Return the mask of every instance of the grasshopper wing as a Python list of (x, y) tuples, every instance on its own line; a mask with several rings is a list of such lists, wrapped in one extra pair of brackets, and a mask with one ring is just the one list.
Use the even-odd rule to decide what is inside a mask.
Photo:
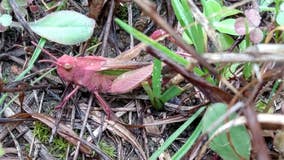
[(101, 67), (100, 71), (108, 70), (125, 69), (135, 69), (143, 67), (148, 65), (152, 63), (146, 62), (139, 62), (133, 61), (119, 60), (115, 58), (115, 59), (108, 58), (104, 65)]
[(151, 65), (146, 66), (138, 69), (126, 72), (122, 74), (115, 79), (112, 84), (109, 92), (112, 93), (126, 93), (132, 90), (140, 85), (140, 83), (150, 77), (152, 72), (153, 67), (152, 63)]

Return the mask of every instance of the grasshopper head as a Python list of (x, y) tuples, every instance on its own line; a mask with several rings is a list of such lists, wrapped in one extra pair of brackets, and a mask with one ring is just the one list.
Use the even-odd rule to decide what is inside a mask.
[(74, 57), (66, 55), (64, 55), (59, 58), (58, 57), (57, 64), (57, 72), (61, 78), (62, 78), (66, 81), (71, 82), (73, 81), (74, 69), (76, 62), (75, 63), (76, 59)]

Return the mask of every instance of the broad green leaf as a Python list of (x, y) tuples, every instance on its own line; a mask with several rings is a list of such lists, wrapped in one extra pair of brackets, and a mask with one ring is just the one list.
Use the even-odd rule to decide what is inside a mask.
[[(203, 112), (205, 108), (203, 107), (202, 107), (197, 111), (185, 122), (168, 138), (157, 150), (153, 153), (149, 159), (150, 160), (156, 160), (159, 156), (160, 154), (164, 152), (164, 150), (166, 150), (173, 142), (193, 121)], [(188, 138), (192, 140), (194, 140), (190, 138), (192, 137)]]
[[(9, 11), (12, 9), (8, 1), (9, 0), (2, 0), (1, 5), (2, 8)], [(22, 7), (26, 7), (27, 5), (27, 0), (16, 0), (17, 5), (21, 8)]]
[(39, 35), (51, 41), (53, 41), (61, 44), (70, 45), (78, 44), (87, 40), (92, 36), (94, 27), (95, 27), (95, 21), (92, 19), (80, 13), (74, 11), (70, 11), (64, 10), (66, 11), (62, 11), (54, 12), (48, 15), (37, 21), (30, 23), (30, 26), (33, 31)]
[(245, 63), (243, 71), (243, 75), (246, 80), (247, 80), (251, 77), (252, 73), (252, 63), (248, 62), (249, 63)]
[(222, 6), (215, 0), (207, 0), (203, 5), (205, 16), (209, 18), (207, 19), (211, 22), (218, 21), (220, 20), (218, 16), (217, 18), (217, 14), (220, 13), (220, 12), (222, 8)]
[[(220, 134), (212, 140), (210, 144), (210, 148), (217, 153), (225, 160), (235, 160), (244, 159), (248, 160), (250, 156), (251, 143), (249, 134), (248, 134), (247, 130), (244, 125), (240, 125), (242, 126), (233, 127), (228, 130), (228, 133), (222, 133)], [(209, 106), (209, 107), (204, 115), (202, 120), (203, 124), (203, 131), (205, 131), (217, 120), (223, 115), (225, 114), (227, 110), (227, 106), (225, 104), (221, 103), (216, 103)], [(230, 117), (230, 120), (237, 116), (235, 115), (234, 115)], [(208, 135), (211, 136), (215, 132), (213, 131)], [(230, 146), (231, 142), (232, 144), (234, 148), (233, 149), (231, 145)], [(228, 135), (230, 136), (230, 140), (228, 139)], [(223, 124), (225, 123), (224, 121)]]
[(229, 8), (224, 6), (223, 8), (222, 6), (222, 10), (218, 13), (217, 14), (218, 19), (220, 20), (226, 17), (232, 16), (237, 14), (241, 13), (241, 11), (237, 9), (235, 9)]
[(248, 40), (243, 40), (239, 45), (239, 51), (241, 52), (246, 50), (249, 45), (250, 47), (250, 43), (249, 38), (247, 38), (249, 36), (244, 37), (246, 38), (249, 40), (247, 41)]
[(10, 25), (12, 22), (12, 17), (8, 14), (4, 14), (0, 15), (0, 24), (5, 27), (11, 26)]
[(215, 0), (209, 0), (205, 1), (202, 1), (203, 8), (205, 15), (211, 23), (218, 21), (219, 21), (224, 18), (230, 16), (235, 15), (242, 12), (240, 10), (236, 9), (229, 8), (225, 6), (222, 6), (221, 3)]
[(217, 36), (218, 40), (221, 45), (221, 49), (224, 50), (226, 50), (230, 48), (234, 42), (236, 40), (232, 40), (234, 39), (230, 36), (226, 34), (219, 33), (218, 35), (217, 33)]
[(280, 11), (282, 12), (279, 12), (276, 18), (276, 22), (280, 25), (284, 25), (284, 11)]
[(215, 22), (213, 23), (213, 27), (217, 30), (222, 33), (224, 33), (232, 35), (240, 35), (235, 32), (235, 26), (234, 28), (235, 23), (235, 19), (225, 19), (225, 20), (217, 22)]

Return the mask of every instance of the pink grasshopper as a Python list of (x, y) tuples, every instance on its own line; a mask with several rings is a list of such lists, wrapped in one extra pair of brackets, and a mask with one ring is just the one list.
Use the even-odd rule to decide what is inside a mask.
[[(116, 58), (107, 58), (99, 56), (71, 57), (73, 56), (64, 55), (59, 58), (57, 58), (52, 55), (44, 49), (41, 49), (56, 61), (45, 60), (56, 64), (57, 72), (60, 77), (68, 83), (72, 83), (76, 85), (75, 89), (68, 95), (64, 98), (60, 105), (55, 108), (60, 108), (64, 106), (71, 97), (77, 92), (80, 87), (85, 87), (95, 95), (108, 117), (113, 116), (109, 106), (105, 101), (100, 95), (99, 93), (114, 93), (119, 94), (126, 93), (130, 91), (139, 86), (140, 83), (150, 77), (152, 70), (152, 64), (147, 64), (126, 60), (121, 59), (130, 59), (137, 54), (147, 45), (141, 44), (132, 49), (138, 51), (130, 56), (125, 54)], [(113, 75), (108, 75), (104, 73), (110, 70), (130, 70), (117, 76)], [(167, 33), (162, 30), (157, 30), (150, 36), (154, 39), (156, 39)]]

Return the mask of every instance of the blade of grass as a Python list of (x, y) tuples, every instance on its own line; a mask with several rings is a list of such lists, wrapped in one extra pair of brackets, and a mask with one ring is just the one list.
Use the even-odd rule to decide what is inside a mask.
[(189, 65), (189, 62), (185, 59), (179, 55), (172, 51), (166, 47), (162, 45), (156, 41), (150, 38), (144, 34), (140, 32), (134, 28), (130, 26), (121, 20), (117, 18), (116, 17), (115, 21), (117, 24), (127, 32), (132, 35), (137, 39), (148, 45), (150, 45), (160, 51), (167, 55), (170, 58), (177, 63), (182, 65), (185, 66)]
[(151, 102), (153, 106), (156, 110), (158, 110), (162, 109), (163, 106), (159, 98), (160, 97), (156, 97), (153, 92), (153, 91), (150, 86), (148, 82), (142, 82), (142, 86), (148, 95)]
[(194, 143), (198, 138), (202, 131), (202, 123), (200, 122), (194, 131), (191, 135), (187, 140), (183, 146), (172, 156), (172, 159), (177, 160), (182, 159), (184, 155), (188, 152)]
[(154, 66), (152, 74), (152, 85), (153, 93), (155, 97), (160, 98), (161, 94), (161, 84), (162, 76), (161, 72), (162, 68), (162, 64), (160, 60), (155, 58), (154, 61)]
[[(16, 81), (22, 80), (27, 73), (31, 70), (35, 62), (39, 56), (41, 52), (41, 49), (40, 49), (41, 48), (43, 48), (46, 42), (47, 41), (43, 38), (41, 38), (38, 43), (39, 46), (41, 47), (39, 48), (40, 47), (38, 47), (36, 48), (28, 64), (28, 67), (19, 75), (15, 78), (15, 82)], [(0, 99), (0, 104), (1, 106), (4, 102), (7, 96), (7, 93), (6, 93), (2, 95)]]
[(174, 140), (189, 126), (200, 114), (204, 111), (205, 107), (200, 108), (198, 111), (197, 111), (183, 124), (164, 142), (160, 147), (160, 148), (153, 153), (149, 159), (150, 160), (156, 160), (163, 151), (168, 148), (169, 144), (170, 146)]
[(169, 88), (161, 95), (160, 99), (162, 102), (163, 103), (164, 103), (177, 96), (181, 94), (184, 90), (180, 87), (173, 85), (175, 86), (172, 86)]
[(187, 0), (172, 0), (172, 5), (176, 16), (181, 25), (185, 28), (185, 32), (187, 35), (192, 41), (196, 49), (197, 53), (203, 53), (205, 50), (205, 46), (203, 32), (201, 27), (199, 24), (195, 24), (195, 22), (191, 13), (191, 10), (188, 4)]
[(144, 89), (149, 97), (150, 100), (152, 104), (155, 104), (154, 99), (154, 95), (152, 90), (148, 82), (146, 81), (144, 82), (141, 83), (141, 84)]

